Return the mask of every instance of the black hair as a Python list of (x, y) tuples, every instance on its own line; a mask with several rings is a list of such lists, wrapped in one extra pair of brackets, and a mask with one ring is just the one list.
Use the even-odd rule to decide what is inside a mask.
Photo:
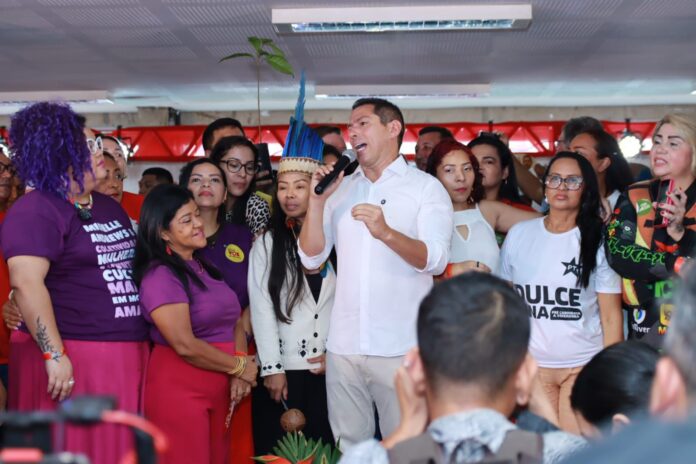
[(424, 135), (430, 133), (438, 133), (443, 140), (448, 139), (454, 139), (452, 132), (448, 129), (444, 127), (438, 126), (426, 126), (419, 130), (418, 136)]
[(336, 158), (340, 158), (342, 155), (341, 151), (337, 149), (337, 148), (333, 146), (328, 144), (324, 144), (322, 156), (322, 158), (326, 157), (328, 155), (332, 155), (338, 157)]
[[(207, 158), (199, 158), (188, 163), (181, 168), (179, 178), (179, 185), (188, 189), (190, 178), (195, 167), (202, 164), (209, 164), (217, 168), (222, 178), (224, 188), (227, 189), (227, 180), (224, 172), (220, 165)], [(224, 202), (218, 209), (218, 215), (217, 219), (219, 224), (224, 223), (225, 215), (226, 214)]]
[[(192, 193), (184, 187), (172, 184), (160, 184), (152, 189), (143, 202), (139, 222), (133, 265), (133, 278), (137, 285), (141, 284), (143, 278), (149, 269), (154, 265), (161, 264), (169, 268), (182, 284), (187, 294), (191, 299), (189, 280), (200, 288), (207, 288), (200, 278), (173, 249), (167, 254), (167, 245), (161, 237), (161, 231), (169, 229), (171, 222), (179, 209), (194, 199)], [(199, 255), (197, 250), (194, 255), (211, 277), (217, 280), (223, 279), (220, 272)]]
[(336, 134), (342, 136), (342, 132), (340, 128), (335, 126), (323, 125), (313, 128), (313, 131), (318, 135), (323, 138), (325, 136), (329, 134)]
[(501, 165), (501, 170), (508, 169), (508, 176), (501, 185), (498, 195), (498, 199), (503, 199), (520, 204), (521, 200), (519, 193), (513, 159), (513, 154), (507, 145), (497, 136), (484, 134), (478, 136), (469, 142), (467, 146), (471, 149), (479, 145), (487, 145), (493, 147), (497, 152)]
[[(256, 146), (246, 138), (242, 136), (229, 136), (220, 139), (213, 149), (209, 157), (215, 164), (219, 166), (223, 157), (232, 149), (239, 146), (245, 147), (251, 150), (254, 158), (254, 163), (258, 165), (258, 150)], [(231, 212), (231, 222), (240, 225), (246, 225), (246, 209), (249, 198), (255, 190), (255, 179), (252, 174), (252, 180), (247, 190), (238, 198), (234, 202)]]
[(569, 119), (562, 128), (562, 141), (568, 147), (572, 139), (580, 133), (589, 130), (603, 130), (603, 127), (600, 121), (595, 118), (588, 116), (577, 117)]
[(373, 113), (377, 115), (383, 125), (387, 125), (390, 122), (395, 120), (401, 123), (401, 130), (398, 137), (398, 148), (400, 148), (402, 143), (405, 132), (405, 124), (403, 115), (400, 109), (394, 104), (384, 99), (371, 97), (358, 99), (352, 106), (352, 110), (365, 105), (373, 105)]
[(570, 398), (572, 408), (580, 413), (587, 421), (596, 426), (600, 426), (610, 423), (614, 414), (623, 414), (629, 417), (646, 413), (649, 405), (651, 387), (659, 356), (658, 351), (649, 345), (638, 341), (627, 341), (609, 346), (598, 353), (583, 368), (576, 378)]
[(158, 183), (164, 183), (173, 184), (174, 180), (172, 174), (167, 169), (160, 167), (151, 167), (146, 169), (142, 172), (141, 177), (147, 175), (151, 175), (155, 177)]
[(591, 275), (596, 267), (598, 250), (602, 242), (603, 222), (600, 216), (600, 195), (597, 177), (591, 164), (585, 157), (577, 153), (564, 151), (557, 153), (550, 161), (543, 176), (544, 194), (546, 190), (546, 180), (554, 163), (560, 159), (573, 159), (579, 164), (583, 181), (580, 202), (580, 209), (576, 218), (576, 223), (580, 232), (580, 247), (579, 264), (581, 271), (578, 281), (584, 288), (588, 287)]
[(530, 334), (529, 310), (526, 304), (507, 282), (488, 274), (471, 272), (460, 275), (436, 285), (421, 303), (417, 321), (418, 345), (428, 381), (437, 388), (439, 381), (475, 384), (493, 396), (500, 392), (520, 367), (526, 355)]
[(585, 134), (593, 138), (595, 142), (594, 148), (600, 159), (606, 158), (610, 158), (611, 163), (606, 171), (605, 178), (607, 194), (617, 190), (622, 193), (632, 183), (633, 177), (628, 163), (622, 153), (620, 147), (616, 138), (602, 129), (589, 129), (578, 132), (575, 137)]
[[(292, 310), (302, 298), (304, 291), (304, 273), (298, 253), (297, 242), (298, 227), (293, 221), (289, 221), (285, 213), (280, 206), (276, 189), (273, 200), (274, 207), (269, 221), (268, 230), (273, 240), (269, 266), (268, 291), (277, 319), (284, 323), (290, 323)], [(281, 289), (287, 284), (287, 296), (285, 301), (286, 313), (281, 310)], [(263, 240), (267, 239), (264, 234)]]
[(208, 125), (204, 131), (202, 137), (202, 145), (205, 151), (209, 151), (214, 148), (212, 145), (214, 138), (214, 131), (227, 127), (234, 127), (239, 129), (243, 135), (245, 134), (243, 126), (237, 119), (231, 118), (219, 118)]

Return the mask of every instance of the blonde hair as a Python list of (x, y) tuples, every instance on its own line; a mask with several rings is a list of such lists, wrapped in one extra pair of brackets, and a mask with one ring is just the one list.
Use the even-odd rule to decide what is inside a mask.
[(656, 124), (652, 137), (655, 137), (662, 126), (669, 124), (673, 126), (691, 149), (692, 156), (691, 163), (691, 170), (692, 174), (696, 175), (696, 121), (692, 116), (688, 116), (684, 114), (667, 114)]

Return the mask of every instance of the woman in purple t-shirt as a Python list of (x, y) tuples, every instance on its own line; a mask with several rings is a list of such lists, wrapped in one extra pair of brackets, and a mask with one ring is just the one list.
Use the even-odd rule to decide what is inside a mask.
[[(252, 332), (248, 305), (249, 299), (247, 286), (248, 258), (254, 236), (246, 225), (225, 222), (225, 200), (228, 194), (226, 177), (221, 167), (206, 157), (186, 164), (180, 171), (179, 185), (187, 188), (192, 192), (194, 200), (199, 209), (207, 244), (199, 253), (208, 262), (212, 264), (221, 272), (223, 280), (235, 293), (242, 309), (242, 314), (235, 328), (235, 351), (248, 353), (247, 336), (251, 336)], [(238, 379), (232, 379), (232, 389), (233, 401), (239, 402), (251, 392), (251, 385)]]
[[(140, 315), (139, 295), (131, 277), (131, 264), (136, 237), (124, 210), (111, 199), (94, 191), (96, 182), (105, 175), (100, 139), (84, 126), (85, 121), (64, 104), (42, 102), (26, 108), (13, 115), (10, 136), (14, 151), (13, 161), (22, 180), (34, 189), (16, 202), (7, 214), (0, 239), (4, 255), (7, 259), (14, 297), (26, 324), (11, 335), (9, 402), (10, 408), (24, 411), (54, 409), (60, 401), (71, 395), (84, 394), (110, 395), (117, 399), (118, 408), (135, 413), (139, 412), (139, 402), (145, 365), (148, 353), (146, 324)], [(103, 425), (93, 428), (68, 428), (63, 449), (87, 454), (92, 462), (116, 463), (133, 443), (129, 432)]]
[(254, 386), (258, 369), (253, 357), (235, 355), (233, 334), (241, 309), (236, 295), (222, 279), (220, 272), (200, 257), (200, 250), (207, 245), (199, 209), (190, 190), (174, 185), (159, 185), (148, 194), (142, 207), (134, 264), (134, 278), (139, 284), (143, 314), (150, 325), (150, 335), (154, 345), (147, 371), (145, 393), (145, 415), (169, 436), (169, 449), (162, 462), (188, 464), (193, 462), (224, 463), (229, 449), (229, 435), (226, 431), (226, 418), (231, 406), (229, 382), (231, 377), (237, 377)]

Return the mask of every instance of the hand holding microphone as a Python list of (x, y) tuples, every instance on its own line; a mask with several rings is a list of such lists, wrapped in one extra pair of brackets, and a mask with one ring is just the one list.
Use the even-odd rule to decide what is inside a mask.
[(322, 195), (327, 189), (356, 158), (355, 151), (348, 149), (342, 152), (342, 155), (332, 168), (327, 166), (323, 166), (316, 170), (319, 173), (325, 174), (314, 188), (315, 195)]

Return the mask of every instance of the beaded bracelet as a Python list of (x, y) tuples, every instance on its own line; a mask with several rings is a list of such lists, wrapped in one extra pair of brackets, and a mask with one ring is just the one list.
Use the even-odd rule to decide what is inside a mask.
[(64, 347), (59, 351), (48, 351), (43, 353), (43, 359), (47, 361), (51, 360), (55, 360), (57, 361), (60, 357), (64, 356), (66, 352), (65, 347)]

